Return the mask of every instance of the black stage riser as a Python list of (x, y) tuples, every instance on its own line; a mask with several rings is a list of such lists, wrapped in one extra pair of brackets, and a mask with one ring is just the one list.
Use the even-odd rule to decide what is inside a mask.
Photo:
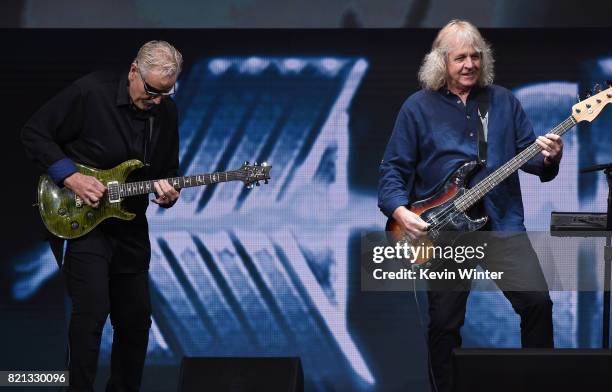
[(453, 354), (455, 392), (468, 392), (493, 391), (497, 392), (516, 391), (526, 392), (605, 391), (612, 390), (612, 351), (601, 349), (457, 349)]
[(262, 391), (271, 392), (303, 392), (303, 373), (300, 359), (293, 357), (250, 357), (246, 358), (212, 357), (186, 357), (182, 360), (178, 392), (258, 392)]

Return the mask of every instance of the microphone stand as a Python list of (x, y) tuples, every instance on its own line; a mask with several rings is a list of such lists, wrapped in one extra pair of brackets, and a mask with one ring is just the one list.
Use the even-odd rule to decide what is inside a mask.
[(582, 168), (579, 172), (584, 173), (602, 170), (606, 176), (609, 189), (607, 203), (607, 214), (606, 231), (605, 235), (606, 239), (606, 244), (604, 248), (604, 285), (603, 308), (602, 348), (609, 349), (610, 323), (610, 288), (612, 257), (612, 176), (612, 163), (592, 166)]

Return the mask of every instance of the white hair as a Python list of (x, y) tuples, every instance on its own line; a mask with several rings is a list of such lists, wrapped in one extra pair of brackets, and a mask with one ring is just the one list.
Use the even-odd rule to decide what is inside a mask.
[(481, 70), (478, 82), (479, 87), (487, 86), (493, 83), (494, 75), (494, 60), (491, 47), (483, 37), (475, 26), (469, 22), (455, 19), (451, 21), (440, 30), (432, 45), (432, 49), (424, 58), (418, 74), (419, 81), (424, 89), (437, 90), (441, 88), (446, 84), (447, 78), (447, 64), (449, 52), (454, 49), (470, 45), (481, 55)]
[(134, 61), (141, 71), (145, 75), (152, 71), (159, 73), (165, 76), (177, 76), (181, 73), (183, 59), (181, 53), (169, 43), (165, 41), (160, 41), (154, 40), (146, 43), (140, 48)]

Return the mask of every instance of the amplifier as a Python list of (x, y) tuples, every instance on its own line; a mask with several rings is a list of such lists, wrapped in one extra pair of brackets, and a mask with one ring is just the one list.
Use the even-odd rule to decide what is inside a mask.
[(454, 392), (545, 392), (610, 391), (612, 387), (610, 376), (612, 369), (612, 351), (605, 349), (456, 349), (453, 353), (454, 377)]
[(558, 231), (605, 231), (607, 223), (607, 213), (583, 212), (561, 212), (551, 211), (550, 230), (551, 232)]

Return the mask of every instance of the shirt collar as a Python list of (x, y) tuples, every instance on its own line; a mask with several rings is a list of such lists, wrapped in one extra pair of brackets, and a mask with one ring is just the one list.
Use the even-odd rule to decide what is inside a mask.
[(118, 84), (116, 103), (117, 106), (125, 106), (129, 107), (134, 116), (139, 119), (146, 119), (157, 114), (158, 106), (155, 106), (149, 110), (145, 111), (140, 109), (133, 104), (130, 96), (128, 90), (128, 75), (127, 73), (120, 76)]
[(129, 96), (128, 87), (128, 73), (123, 73), (119, 78), (116, 102), (117, 106), (131, 105), (131, 100)]
[[(471, 89), (469, 94), (468, 96), (468, 100), (474, 99), (480, 92), (486, 88), (487, 87), (482, 87), (478, 85), (476, 85)], [(441, 94), (446, 97), (456, 97), (456, 95), (449, 90), (448, 89), (446, 85), (444, 85), (438, 90), (440, 94)]]

